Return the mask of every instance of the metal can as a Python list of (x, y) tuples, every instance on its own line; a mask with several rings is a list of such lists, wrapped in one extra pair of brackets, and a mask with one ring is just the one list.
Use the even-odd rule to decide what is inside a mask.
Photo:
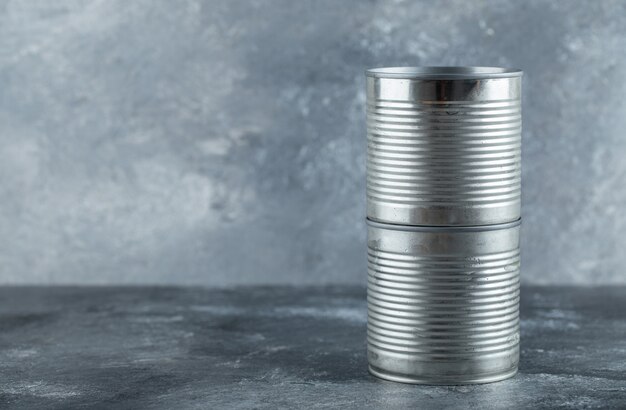
[(485, 67), (399, 67), (371, 69), (367, 71), (367, 116), (368, 139), (367, 176), (367, 214), (370, 219), (388, 223), (412, 225), (447, 226), (467, 226), (504, 223), (520, 219), (521, 167), (521, 70)]
[(517, 372), (519, 357), (519, 284), (520, 262), (519, 239), (520, 221), (505, 224), (475, 227), (425, 227), (394, 225), (368, 221), (368, 359), (370, 372), (379, 378), (408, 383), (437, 384), (467, 384), (493, 382), (513, 376)]

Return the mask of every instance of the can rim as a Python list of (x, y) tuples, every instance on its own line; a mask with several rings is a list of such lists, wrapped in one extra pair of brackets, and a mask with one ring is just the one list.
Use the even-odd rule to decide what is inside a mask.
[(366, 70), (366, 76), (377, 78), (404, 79), (433, 80), (448, 80), (481, 79), (508, 78), (519, 77), (523, 76), (523, 71), (515, 68), (511, 68), (480, 66), (435, 66), (413, 67), (402, 67), (387, 67), (373, 68)]
[(516, 227), (521, 225), (521, 218), (511, 222), (486, 225), (462, 226), (435, 226), (413, 225), (403, 225), (378, 222), (368, 218), (366, 218), (367, 225), (372, 227), (391, 230), (413, 232), (430, 232), (439, 233), (462, 232), (480, 232), (504, 229)]

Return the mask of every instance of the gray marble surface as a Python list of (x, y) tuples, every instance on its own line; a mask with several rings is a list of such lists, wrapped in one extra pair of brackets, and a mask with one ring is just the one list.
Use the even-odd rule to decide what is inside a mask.
[(318, 0), (314, 1), (264, 0), (86, 0), (0, 1), (0, 283), (63, 284), (167, 283), (217, 285), (240, 284), (365, 283), (365, 167), (364, 68), (394, 65), (493, 65), (518, 67), (525, 70), (523, 104), (523, 280), (527, 283), (595, 284), (625, 283), (626, 204), (626, 114), (626, 2), (618, 0), (590, 1), (515, 0), (487, 1)]
[(522, 343), (520, 373), (513, 379), (487, 385), (439, 387), (397, 384), (376, 379), (367, 373), (365, 347), (366, 306), (364, 288), (340, 286), (332, 287), (252, 287), (229, 289), (146, 287), (1, 287), (0, 297), (0, 409), (69, 409), (78, 408), (153, 409), (348, 408), (361, 409), (448, 408), (470, 409), (565, 408), (626, 408), (626, 287), (579, 288), (573, 287), (525, 287), (522, 292), (521, 329)]

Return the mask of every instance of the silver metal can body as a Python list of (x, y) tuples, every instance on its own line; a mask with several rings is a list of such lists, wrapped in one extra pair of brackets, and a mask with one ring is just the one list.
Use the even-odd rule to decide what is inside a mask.
[(371, 373), (385, 379), (402, 382), (432, 384), (467, 384), (497, 381), (513, 376), (517, 371), (519, 356), (519, 281), (520, 265), (519, 236), (520, 222), (484, 227), (414, 227), (383, 224), (368, 220), (368, 359)]
[(466, 67), (435, 67), (431, 68), (388, 68), (367, 70), (367, 116), (368, 138), (367, 181), (367, 216), (373, 220), (395, 224), (441, 226), (467, 226), (504, 223), (520, 219), (521, 164), (521, 71), (494, 68)]

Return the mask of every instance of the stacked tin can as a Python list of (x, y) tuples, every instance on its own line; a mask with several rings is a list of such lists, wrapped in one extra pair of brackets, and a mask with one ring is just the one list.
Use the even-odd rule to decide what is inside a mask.
[(367, 180), (368, 254), (368, 358), (370, 372), (378, 377), (399, 382), (434, 384), (463, 384), (492, 382), (513, 376), (517, 371), (519, 356), (519, 289), (520, 255), (519, 251), (521, 163), (521, 70), (487, 67), (399, 67), (367, 70), (367, 119), (368, 135)]

